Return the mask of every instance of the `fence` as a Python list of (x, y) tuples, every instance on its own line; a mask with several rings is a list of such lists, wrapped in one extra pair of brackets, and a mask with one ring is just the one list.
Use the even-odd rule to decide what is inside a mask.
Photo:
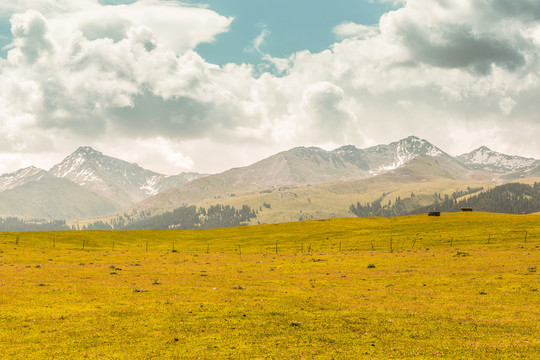
[(126, 231), (118, 232), (110, 231), (11, 233), (0, 233), (0, 248), (7, 246), (18, 248), (30, 248), (45, 250), (115, 251), (164, 252), (239, 254), (285, 254), (308, 253), (339, 253), (369, 251), (397, 251), (485, 244), (490, 245), (519, 243), (540, 244), (540, 230), (508, 230), (508, 231), (479, 234), (469, 234), (462, 232), (426, 233), (413, 235), (407, 234), (374, 233), (368, 234), (312, 234), (302, 235), (294, 234), (278, 236), (271, 234), (267, 237), (261, 236), (240, 236), (236, 238), (232, 236), (226, 237), (212, 236), (211, 232), (162, 231), (152, 232)]

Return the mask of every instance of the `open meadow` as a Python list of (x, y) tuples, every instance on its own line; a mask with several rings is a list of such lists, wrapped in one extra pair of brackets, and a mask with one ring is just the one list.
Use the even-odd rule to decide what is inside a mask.
[(540, 216), (473, 213), (443, 213), (440, 217), (416, 216), (396, 218), (350, 218), (198, 231), (71, 232), (0, 233), (0, 359), (194, 359), (223, 358), (254, 359), (325, 359), (540, 359)]

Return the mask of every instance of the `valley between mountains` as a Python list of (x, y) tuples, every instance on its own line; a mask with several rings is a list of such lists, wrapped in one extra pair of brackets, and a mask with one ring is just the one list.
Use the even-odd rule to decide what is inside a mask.
[(184, 207), (234, 207), (237, 211), (246, 205), (251, 214), (240, 224), (253, 224), (354, 216), (350, 205), (374, 203), (389, 209), (398, 204), (402, 211), (411, 211), (432, 205), (447, 196), (464, 198), (508, 182), (519, 182), (533, 184), (540, 179), (540, 160), (502, 154), (483, 146), (469, 153), (453, 157), (426, 140), (411, 136), (396, 142), (363, 149), (350, 145), (329, 151), (314, 147), (300, 147), (279, 153), (246, 167), (234, 168), (219, 174), (182, 173), (172, 176), (156, 173), (131, 163), (105, 155), (89, 147), (82, 147), (47, 171), (31, 167), (0, 176), (0, 218), (16, 217), (25, 221), (63, 220), (70, 226), (79, 228), (98, 221), (105, 224), (139, 220)]

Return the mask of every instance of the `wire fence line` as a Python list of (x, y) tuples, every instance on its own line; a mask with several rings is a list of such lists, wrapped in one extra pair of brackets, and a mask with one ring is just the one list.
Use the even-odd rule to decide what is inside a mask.
[(185, 237), (181, 231), (160, 232), (153, 236), (148, 233), (124, 232), (66, 232), (44, 233), (0, 233), (0, 249), (4, 247), (42, 250), (101, 251), (175, 252), (199, 254), (212, 253), (245, 255), (250, 254), (286, 254), (309, 253), (338, 253), (372, 251), (397, 251), (477, 245), (535, 244), (540, 245), (540, 232), (525, 230), (510, 230), (503, 233), (491, 233), (466, 235), (462, 232), (453, 233), (449, 232), (434, 234), (427, 233), (413, 236), (400, 234), (369, 234), (358, 236), (324, 236), (316, 235), (296, 236), (292, 235), (285, 239), (275, 239), (260, 237), (233, 239), (235, 238)]

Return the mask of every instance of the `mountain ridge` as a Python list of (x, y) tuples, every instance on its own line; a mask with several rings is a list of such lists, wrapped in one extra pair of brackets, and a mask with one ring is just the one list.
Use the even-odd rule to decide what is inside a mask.
[[(424, 140), (414, 137), (409, 137), (398, 142), (369, 148), (364, 150), (352, 146), (348, 146), (329, 151), (314, 147), (298, 147), (277, 154), (245, 167), (232, 169), (224, 172), (199, 179), (148, 198), (125, 210), (126, 213), (150, 212), (170, 210), (181, 205), (201, 202), (207, 199), (225, 198), (238, 195), (255, 194), (261, 190), (269, 191), (284, 187), (301, 187), (329, 182), (384, 177), (390, 173), (397, 172), (395, 179), (405, 179), (409, 176), (418, 177), (417, 182), (428, 181), (433, 178), (442, 178), (461, 181), (485, 181), (492, 178), (489, 174), (480, 173), (470, 169), (456, 159)], [(288, 172), (290, 164), (294, 164), (295, 173)], [(271, 175), (269, 183), (265, 183), (267, 172)], [(283, 174), (283, 177), (276, 178), (275, 173)], [(418, 176), (422, 172), (427, 176)], [(333, 174), (328, 169), (334, 169)], [(380, 172), (381, 168), (388, 169)], [(326, 169), (323, 173), (320, 169)]]
[(121, 206), (127, 206), (142, 200), (147, 197), (156, 194), (169, 188), (181, 185), (193, 178), (197, 178), (204, 175), (192, 173), (186, 176), (182, 173), (178, 175), (167, 176), (143, 168), (136, 164), (108, 156), (87, 146), (79, 148), (60, 163), (52, 167), (48, 172), (59, 178), (67, 178), (75, 183), (101, 195), (117, 203)]
[(468, 153), (455, 157), (473, 169), (490, 171), (498, 173), (507, 173), (517, 171), (522, 171), (531, 168), (536, 164), (540, 164), (540, 161), (533, 158), (527, 158), (515, 155), (509, 155), (494, 151), (485, 146), (482, 146)]
[(41, 176), (33, 181), (29, 181), (12, 189), (0, 192), (0, 216), (9, 217), (17, 217), (33, 219), (44, 219), (55, 220), (75, 218), (84, 218), (102, 215), (104, 213), (109, 213), (120, 210), (118, 205), (111, 201), (102, 197), (97, 194), (78, 185), (67, 179), (55, 177), (47, 172), (42, 171)]
[(304, 186), (285, 186), (262, 191), (249, 191), (235, 194), (225, 193), (221, 196), (205, 196), (202, 182), (208, 178), (202, 179), (168, 191), (168, 196), (151, 197), (118, 215), (122, 216), (129, 215), (130, 219), (158, 214), (188, 205), (207, 208), (218, 205), (240, 207), (247, 205), (254, 209), (259, 209), (256, 219), (251, 220), (250, 224), (283, 222), (353, 216), (348, 209), (351, 203), (359, 201), (363, 203), (370, 202), (382, 197), (385, 202), (394, 201), (399, 195), (402, 199), (413, 194), (419, 205), (425, 206), (429, 205), (434, 193), (450, 193), (472, 187), (487, 187), (492, 185), (488, 177), (476, 179), (472, 177), (466, 180), (455, 179), (449, 171), (445, 170), (446, 164), (440, 159), (425, 155), (418, 157), (399, 168), (368, 178), (345, 180), (339, 180)]
[[(424, 139), (414, 136), (410, 136), (401, 140), (360, 149), (353, 145), (345, 145), (329, 151), (316, 147), (297, 147), (278, 153), (247, 166), (230, 169), (221, 173), (208, 176), (196, 173), (181, 173), (177, 175), (167, 176), (143, 168), (136, 164), (108, 156), (88, 146), (82, 146), (48, 171), (31, 167), (0, 176), (0, 194), (9, 190), (15, 190), (29, 183), (38, 182), (48, 175), (68, 181), (95, 194), (103, 201), (101, 209), (123, 209), (124, 214), (143, 209), (157, 211), (174, 208), (179, 205), (232, 197), (243, 194), (255, 194), (288, 187), (297, 188), (338, 181), (358, 180), (383, 177), (389, 181), (398, 181), (410, 177), (420, 182), (435, 179), (445, 179), (453, 181), (474, 181), (499, 183), (527, 177), (536, 176), (540, 173), (540, 160), (502, 154), (483, 146), (463, 155), (454, 157)], [(46, 190), (42, 182), (35, 186)], [(49, 213), (67, 214), (61, 211), (50, 211)], [(25, 201), (20, 193), (18, 198)], [(45, 179), (52, 184), (52, 179)]]
[[(63, 219), (100, 216), (112, 213), (172, 187), (180, 185), (205, 175), (196, 173), (184, 173), (168, 176), (144, 169), (138, 165), (108, 156), (88, 146), (81, 146), (61, 162), (55, 165), (48, 171), (32, 166), (0, 176), (0, 215), (5, 216), (17, 216), (57, 220), (57, 215)], [(77, 204), (77, 201), (89, 202), (85, 204)], [(66, 193), (73, 198), (66, 197)]]
[(0, 175), (0, 192), (13, 189), (17, 187), (25, 184), (32, 181), (39, 180), (39, 175), (43, 176), (46, 172), (45, 170), (32, 166), (10, 173)]

